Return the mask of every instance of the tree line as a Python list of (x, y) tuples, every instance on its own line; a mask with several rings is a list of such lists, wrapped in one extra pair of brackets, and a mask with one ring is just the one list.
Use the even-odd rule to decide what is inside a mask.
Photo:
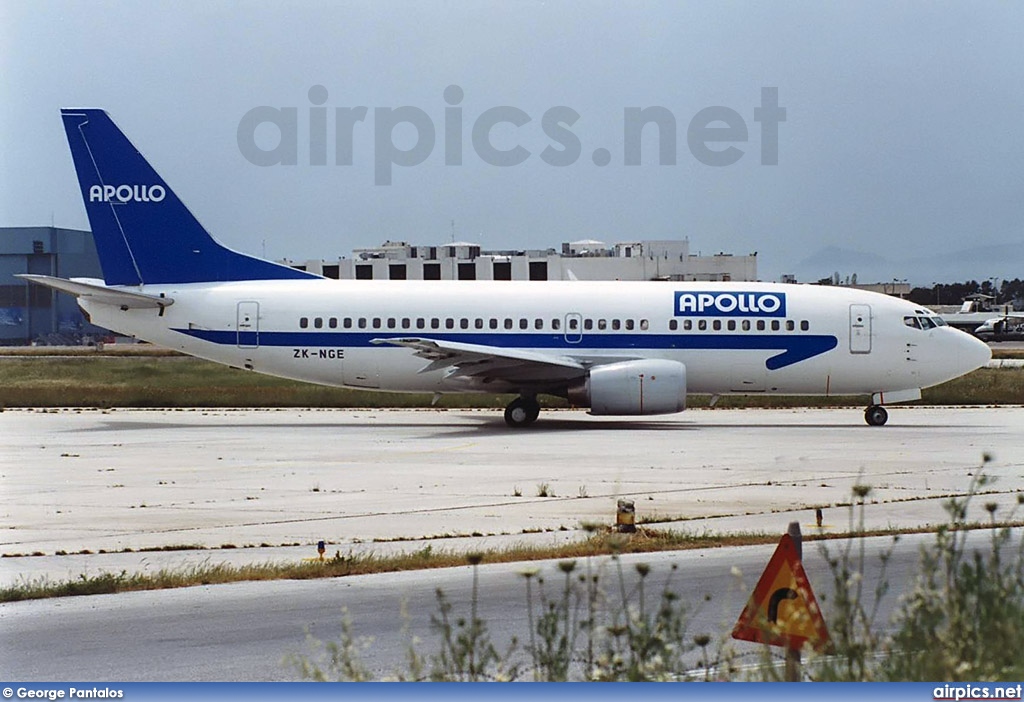
[(915, 287), (909, 292), (908, 300), (923, 305), (955, 305), (961, 303), (967, 296), (979, 293), (992, 296), (996, 305), (1012, 304), (1015, 309), (1024, 309), (1024, 280), (1017, 278), (1011, 280), (1003, 279), (997, 287), (990, 278), (980, 282), (975, 280), (957, 283), (939, 283), (929, 287)]

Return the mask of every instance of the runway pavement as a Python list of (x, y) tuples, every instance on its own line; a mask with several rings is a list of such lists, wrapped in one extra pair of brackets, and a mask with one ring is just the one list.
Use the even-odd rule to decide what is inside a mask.
[[(782, 533), (791, 519), (813, 526), (815, 507), (823, 507), (825, 530), (845, 530), (852, 485), (871, 485), (868, 526), (914, 527), (944, 521), (943, 499), (964, 490), (988, 451), (987, 473), (999, 478), (984, 500), (997, 502), (1005, 515), (1024, 486), (1024, 407), (893, 408), (887, 427), (868, 427), (859, 409), (699, 410), (662, 418), (602, 419), (571, 411), (548, 412), (529, 430), (508, 430), (497, 411), (296, 410), (8, 410), (0, 414), (0, 555), (0, 585), (40, 576), (62, 579), (105, 570), (129, 572), (205, 561), (235, 563), (315, 557), (315, 542), (326, 539), (329, 552), (415, 550), (424, 547), (468, 550), (520, 542), (544, 544), (583, 537), (582, 522), (614, 523), (617, 498), (634, 499), (640, 520), (666, 520), (661, 526), (693, 533), (752, 531)], [(196, 545), (206, 550), (139, 551)]]

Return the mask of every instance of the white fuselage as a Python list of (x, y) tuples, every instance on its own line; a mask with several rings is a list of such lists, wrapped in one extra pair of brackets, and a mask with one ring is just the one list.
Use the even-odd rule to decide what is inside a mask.
[[(819, 394), (891, 393), (933, 386), (980, 366), (990, 357), (986, 346), (949, 326), (906, 322), (906, 317), (935, 317), (925, 309), (897, 298), (839, 287), (755, 283), (407, 281), (347, 281), (312, 279), (157, 285), (126, 289), (175, 299), (165, 310), (127, 309), (80, 300), (94, 323), (184, 353), (258, 372), (321, 384), (407, 392), (518, 391), (514, 384), (488, 388), (460, 385), (443, 369), (421, 372), (428, 363), (407, 348), (370, 343), (374, 340), (415, 337), (481, 345), (574, 359), (587, 367), (624, 359), (659, 358), (685, 363), (688, 392), (717, 394), (736, 393)], [(717, 306), (694, 307), (693, 293), (716, 298)], [(772, 307), (780, 294), (784, 300), (784, 316)]]

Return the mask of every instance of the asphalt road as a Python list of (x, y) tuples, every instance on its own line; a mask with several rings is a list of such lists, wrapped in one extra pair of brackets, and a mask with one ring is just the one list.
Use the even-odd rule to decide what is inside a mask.
[[(284, 660), (293, 655), (314, 656), (316, 651), (306, 636), (337, 640), (345, 610), (358, 640), (359, 657), (375, 676), (388, 677), (401, 669), (411, 635), (422, 641), (417, 650), (428, 655), (436, 651), (437, 634), (431, 630), (430, 617), (436, 610), (435, 589), (442, 588), (462, 616), (468, 616), (473, 573), (467, 568), (318, 580), (236, 584), (127, 594), (0, 604), (0, 677), (10, 680), (57, 681), (265, 681), (297, 679), (298, 671)], [(757, 662), (761, 647), (724, 638), (734, 624), (774, 547), (762, 546), (630, 556), (622, 559), (627, 589), (634, 589), (638, 561), (652, 566), (647, 585), (648, 607), (669, 577), (673, 588), (692, 608), (687, 634), (711, 633), (713, 650), (722, 644), (734, 647), (743, 662)], [(479, 613), (501, 649), (515, 635), (523, 642), (528, 637), (525, 582), (522, 563), (479, 566)], [(875, 622), (884, 628), (899, 593), (908, 590), (918, 569), (920, 545), (931, 542), (932, 536), (907, 536), (897, 542), (886, 577), (892, 588)], [(831, 576), (817, 544), (807, 543), (803, 564), (826, 614), (830, 611)], [(891, 538), (866, 540), (865, 592), (870, 592), (878, 578), (878, 553), (891, 547)], [(595, 558), (589, 566), (601, 572), (609, 607), (617, 605), (619, 582), (612, 561)], [(560, 588), (563, 576), (552, 562), (537, 564), (548, 588)], [(970, 542), (984, 549), (989, 534), (978, 531)], [(831, 542), (832, 554), (838, 553), (840, 542)]]

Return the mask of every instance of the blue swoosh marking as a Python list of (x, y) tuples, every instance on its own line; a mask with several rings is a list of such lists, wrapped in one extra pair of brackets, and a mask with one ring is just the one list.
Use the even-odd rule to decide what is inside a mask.
[(379, 348), (370, 343), (370, 339), (413, 337), (509, 348), (552, 349), (571, 351), (595, 348), (621, 350), (639, 349), (650, 350), (690, 349), (695, 350), (781, 350), (779, 354), (766, 359), (767, 370), (777, 370), (828, 352), (838, 345), (837, 337), (829, 335), (655, 334), (587, 334), (582, 342), (569, 344), (561, 334), (501, 333), (445, 333), (438, 330), (381, 330), (353, 332), (348, 331), (242, 332), (219, 330), (172, 329), (177, 332), (212, 343), (234, 346), (240, 343), (249, 346)]

